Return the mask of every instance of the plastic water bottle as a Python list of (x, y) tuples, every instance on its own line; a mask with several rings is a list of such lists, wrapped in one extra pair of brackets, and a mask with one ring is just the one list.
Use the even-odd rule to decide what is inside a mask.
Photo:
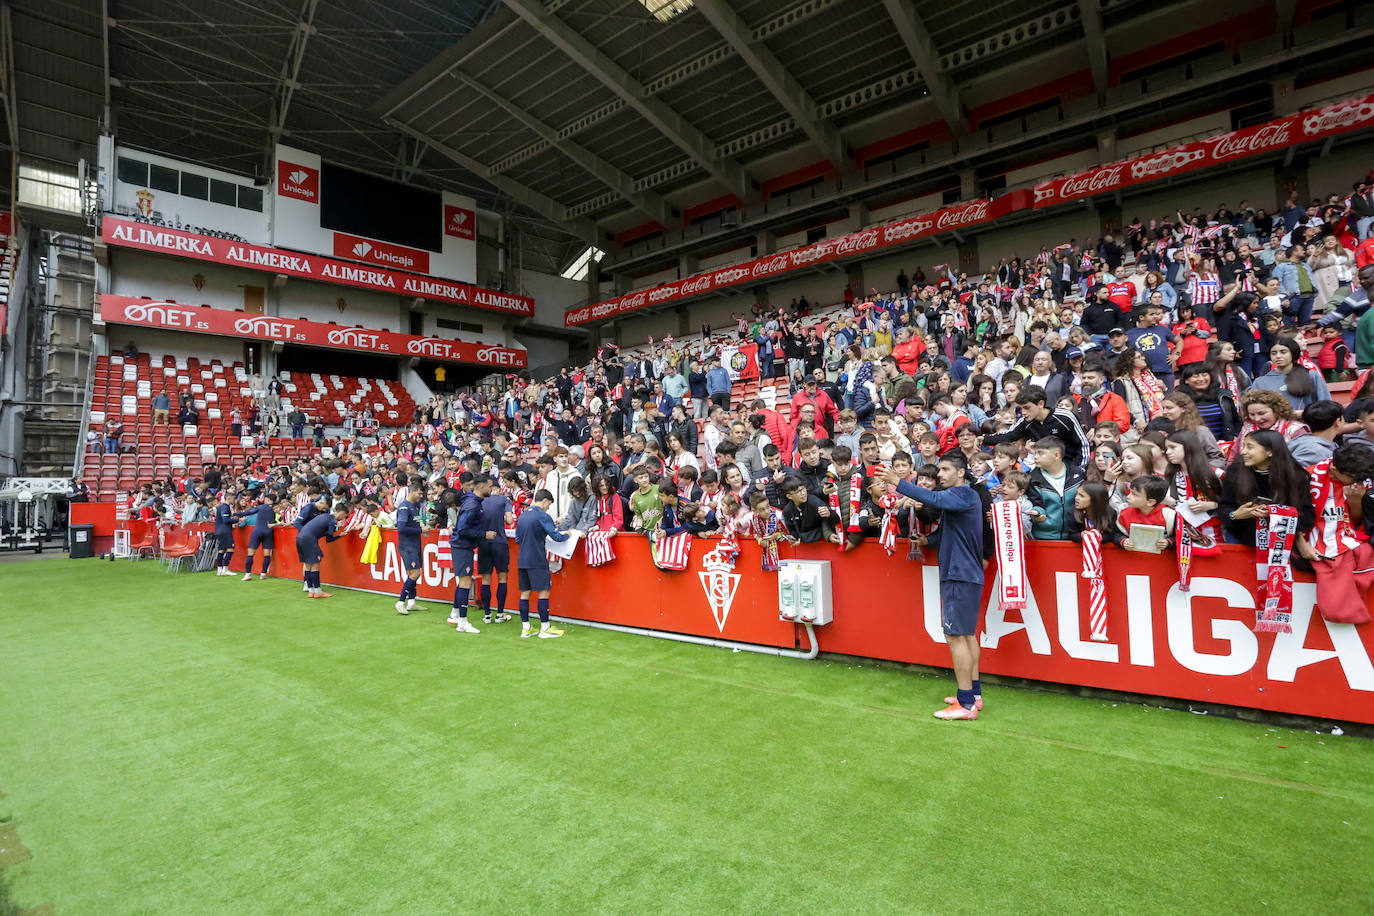
[(809, 578), (800, 584), (800, 605), (801, 609), (800, 617), (803, 622), (813, 622), (815, 618), (815, 603), (814, 584)]
[(795, 590), (795, 584), (792, 577), (788, 576), (781, 579), (780, 584), (780, 615), (783, 619), (792, 620), (796, 618), (797, 612), (797, 602)]

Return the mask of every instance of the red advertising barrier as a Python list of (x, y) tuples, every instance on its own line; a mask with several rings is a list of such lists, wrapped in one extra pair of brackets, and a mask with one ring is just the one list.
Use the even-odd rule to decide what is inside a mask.
[(336, 284), (442, 301), (498, 312), (528, 316), (534, 315), (534, 301), (528, 297), (494, 291), (457, 281), (437, 279), (371, 265), (365, 266), (309, 254), (210, 237), (170, 228), (139, 223), (105, 214), (101, 222), (101, 241), (107, 244), (282, 274)]
[(1235, 160), (1350, 131), (1374, 123), (1374, 94), (1343, 101), (1317, 110), (1284, 117), (1259, 125), (1102, 166), (1037, 186), (1034, 190), (1034, 206), (1039, 208), (1111, 191), (1199, 169), (1222, 165)]
[(100, 317), (103, 322), (289, 343), (310, 346), (370, 352), (401, 357), (417, 357), (506, 368), (526, 367), (526, 351), (514, 348), (343, 326), (335, 324), (261, 315), (106, 294), (100, 297)]
[(744, 262), (583, 307), (566, 313), (565, 326), (574, 326), (744, 283), (755, 282), (805, 267), (905, 244), (920, 238), (985, 222), (1030, 206), (1029, 191), (1013, 191), (996, 200), (984, 199), (956, 204), (936, 211), (869, 228), (786, 252)]
[[(1087, 582), (1081, 578), (1081, 550), (1071, 543), (1028, 544), (1029, 598), (1026, 611), (999, 611), (990, 573), (983, 597), (982, 670), (987, 673), (1374, 724), (1374, 625), (1331, 624), (1314, 612), (1315, 586), (1310, 577), (1297, 573), (1291, 634), (1254, 633), (1256, 572), (1253, 550), (1227, 546), (1219, 556), (1195, 559), (1190, 593), (1179, 592), (1172, 558), (1103, 550), (1109, 602), (1108, 643), (1087, 640)], [(705, 568), (703, 559), (716, 542), (696, 541), (688, 571), (668, 574), (651, 565), (645, 538), (625, 535), (613, 541), (618, 559), (594, 570), (585, 566), (581, 550), (554, 578), (552, 609), (559, 616), (789, 648), (803, 645), (803, 632), (778, 618), (775, 574), (760, 572), (758, 547), (745, 541), (734, 571)], [(949, 661), (939, 626), (938, 567), (890, 557), (872, 542), (842, 556), (832, 547), (813, 545), (784, 550), (784, 556), (832, 561), (834, 622), (816, 630), (822, 651), (948, 667)], [(376, 564), (359, 563), (362, 541), (352, 534), (325, 546), (324, 582), (394, 595), (403, 581), (393, 531), (387, 531)], [(437, 565), (437, 536), (430, 534), (425, 543), (420, 597), (452, 601), (452, 572)], [(272, 575), (299, 577), (292, 527), (278, 529)], [(239, 529), (235, 566), (241, 570), (248, 531)], [(713, 608), (711, 594), (729, 596)]]
[(93, 526), (93, 535), (97, 537), (113, 537), (116, 527), (116, 504), (112, 502), (71, 502), (69, 506), (69, 525), (88, 524)]

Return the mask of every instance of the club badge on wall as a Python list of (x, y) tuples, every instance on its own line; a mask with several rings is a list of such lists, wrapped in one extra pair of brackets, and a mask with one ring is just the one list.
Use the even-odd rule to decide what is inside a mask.
[(148, 218), (152, 214), (154, 194), (148, 190), (144, 189), (137, 192), (137, 208), (140, 214)]
[(204, 274), (196, 273), (191, 278), (193, 285), (197, 292), (202, 291), (206, 281)]
[(336, 298), (336, 305), (340, 314), (346, 310), (347, 304), (346, 299), (342, 297)]

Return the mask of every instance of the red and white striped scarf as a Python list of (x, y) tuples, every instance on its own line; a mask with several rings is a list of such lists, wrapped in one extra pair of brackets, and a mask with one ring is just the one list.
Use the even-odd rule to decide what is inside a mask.
[[(780, 513), (770, 507), (762, 519), (756, 512), (751, 519), (751, 529), (753, 536), (757, 539), (769, 537), (778, 533), (781, 527), (781, 520)], [(766, 571), (776, 571), (780, 566), (780, 558), (777, 541), (771, 541), (766, 544), (760, 540), (761, 554), (761, 570)]]
[(1107, 616), (1102, 556), (1102, 532), (1093, 528), (1089, 522), (1082, 533), (1082, 578), (1089, 579), (1089, 623), (1091, 640), (1104, 642), (1108, 640), (1107, 627)]
[(585, 551), (585, 559), (587, 567), (596, 567), (604, 565), (615, 559), (615, 554), (611, 542), (613, 535), (608, 531), (597, 529), (593, 529), (586, 534)]
[(880, 530), (879, 542), (889, 556), (894, 553), (898, 534), (898, 526), (895, 509), (898, 501), (896, 493), (888, 493), (878, 499), (878, 506), (884, 510)]
[(1256, 521), (1256, 538), (1257, 560), (1264, 571), (1259, 590), (1261, 601), (1257, 602), (1255, 632), (1291, 633), (1292, 585), (1291, 556), (1297, 532), (1297, 509), (1288, 506), (1270, 505), (1267, 524), (1260, 520)]
[(1148, 368), (1137, 371), (1131, 376), (1140, 395), (1146, 414), (1147, 421), (1158, 415), (1161, 409), (1165, 392), (1158, 380)]
[(1316, 514), (1316, 523), (1306, 537), (1319, 558), (1332, 559), (1359, 546), (1359, 542), (1349, 522), (1344, 487), (1334, 483), (1330, 477), (1332, 460), (1328, 458), (1310, 468), (1310, 491)]

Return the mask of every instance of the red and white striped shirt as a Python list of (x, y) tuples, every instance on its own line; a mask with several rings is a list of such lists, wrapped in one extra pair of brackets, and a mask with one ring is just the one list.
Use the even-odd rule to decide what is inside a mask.
[(1330, 478), (1332, 459), (1326, 459), (1310, 468), (1310, 490), (1316, 512), (1316, 523), (1307, 536), (1309, 543), (1321, 558), (1331, 559), (1356, 548), (1360, 544), (1349, 522), (1344, 487)]
[(1214, 275), (1205, 276), (1194, 272), (1190, 274), (1190, 290), (1191, 300), (1194, 305), (1212, 304), (1220, 300), (1220, 280)]

